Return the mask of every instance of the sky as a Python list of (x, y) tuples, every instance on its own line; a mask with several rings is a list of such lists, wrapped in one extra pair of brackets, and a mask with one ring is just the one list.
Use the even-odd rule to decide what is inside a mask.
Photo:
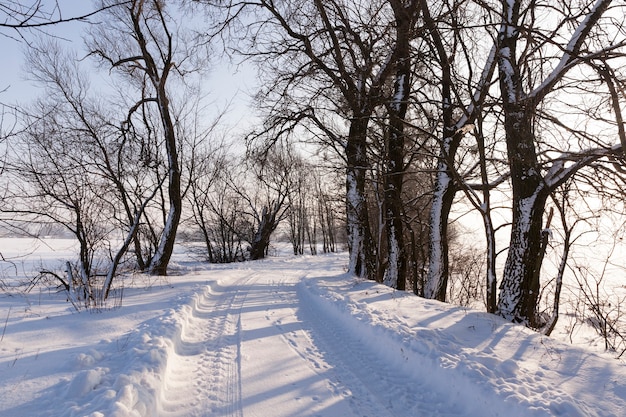
[[(24, 71), (24, 52), (28, 47), (27, 42), (33, 41), (39, 36), (46, 34), (57, 38), (63, 44), (70, 48), (79, 48), (82, 42), (81, 33), (84, 24), (77, 22), (70, 22), (48, 27), (44, 31), (23, 30), (17, 31), (12, 29), (0, 28), (0, 50), (2, 51), (4, 64), (0, 68), (0, 91), (5, 90), (0, 96), (0, 100), (5, 103), (11, 103), (35, 97), (38, 93), (32, 82), (28, 81)], [(92, 10), (91, 1), (63, 0), (58, 0), (63, 16), (68, 18), (79, 16)], [(44, 0), (45, 7), (51, 7), (54, 2), (49, 0)]]
[[(38, 36), (47, 36), (56, 38), (62, 46), (79, 51), (79, 57), (84, 50), (82, 36), (87, 24), (79, 22), (67, 22), (45, 28), (45, 33), (29, 31), (20, 31), (25, 39), (20, 39), (15, 30), (0, 29), (0, 49), (2, 53), (4, 62), (0, 69), (0, 103), (12, 105), (18, 103), (27, 103), (41, 95), (41, 89), (34, 83), (28, 79), (28, 75), (25, 69), (24, 54), (29, 42), (36, 40)], [(256, 76), (255, 70), (249, 65), (244, 64), (237, 66), (230, 63), (225, 59), (215, 57), (212, 61), (210, 70), (206, 76), (202, 87), (206, 93), (208, 103), (218, 111), (226, 108), (231, 109), (225, 121), (230, 126), (238, 126), (240, 131), (248, 124), (248, 120), (253, 118), (249, 110), (250, 95), (254, 88)], [(89, 13), (94, 10), (92, 2), (81, 0), (57, 0), (64, 18), (74, 17)], [(51, 5), (54, 1), (44, 0), (44, 4)], [(98, 85), (98, 79), (91, 80), (93, 85)]]

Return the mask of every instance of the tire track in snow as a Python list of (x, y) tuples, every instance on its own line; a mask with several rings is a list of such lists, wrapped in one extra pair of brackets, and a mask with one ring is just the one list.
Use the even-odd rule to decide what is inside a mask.
[[(368, 417), (390, 417), (394, 416), (381, 399), (377, 397), (376, 391), (362, 381), (363, 375), (357, 375), (350, 369), (355, 367), (337, 353), (340, 349), (352, 349), (350, 343), (327, 321), (322, 319), (319, 314), (311, 309), (310, 301), (303, 298), (299, 289), (295, 291), (299, 308), (294, 314), (302, 324), (302, 329), (290, 331), (284, 329), (281, 320), (273, 324), (281, 331), (283, 341), (292, 350), (315, 372), (325, 378), (328, 390), (335, 396), (348, 403), (355, 416)], [(365, 360), (369, 360), (362, 353), (351, 360), (360, 360), (359, 367), (366, 366)]]
[(206, 417), (211, 416), (242, 417), (240, 369), (240, 354), (241, 333), (240, 312), (247, 293), (241, 289), (254, 277), (248, 275), (226, 285), (215, 282), (208, 284), (203, 291), (195, 296), (193, 301), (178, 313), (181, 325), (180, 334), (173, 341), (173, 348), (169, 355), (163, 385), (161, 404), (163, 415), (170, 416), (185, 416)]
[[(429, 385), (429, 374), (418, 379), (405, 369), (394, 364), (385, 357), (388, 353), (376, 349), (385, 349), (385, 344), (378, 341), (371, 345), (367, 344), (370, 339), (350, 328), (350, 324), (343, 320), (339, 313), (330, 311), (327, 305), (307, 290), (303, 284), (298, 284), (297, 289), (300, 309), (296, 313), (304, 325), (304, 331), (300, 334), (296, 332), (286, 333), (284, 337), (289, 346), (293, 349), (315, 369), (319, 369), (330, 375), (329, 384), (332, 390), (344, 396), (354, 411), (355, 415), (373, 417), (391, 416), (398, 417), (422, 415), (433, 416), (465, 416), (465, 411), (460, 403), (453, 409), (449, 409), (451, 393), (438, 391)], [(387, 362), (389, 366), (380, 366), (380, 361)]]
[[(329, 394), (347, 404), (352, 415), (362, 417), (416, 416), (412, 410), (416, 408), (409, 380), (391, 371), (383, 374), (378, 371), (378, 366), (370, 366), (379, 358), (362, 346), (361, 341), (346, 336), (348, 332), (328, 317), (328, 313), (321, 310), (310, 294), (304, 294), (300, 284), (282, 282), (277, 285), (275, 295), (283, 305), (293, 305), (293, 319), (287, 317), (273, 321), (272, 325), (277, 329), (285, 345), (297, 355), (310, 369), (324, 380)], [(397, 392), (402, 389), (405, 398), (399, 403), (390, 403), (388, 395), (380, 395), (383, 389)], [(335, 416), (324, 411), (316, 415), (330, 417)], [(292, 320), (298, 321), (299, 325), (294, 328)]]

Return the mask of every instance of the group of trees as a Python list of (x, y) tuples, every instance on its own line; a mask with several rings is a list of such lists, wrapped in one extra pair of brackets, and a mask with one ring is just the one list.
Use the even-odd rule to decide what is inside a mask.
[[(515, 0), (498, 2), (403, 0), (375, 0), (366, 2), (298, 0), (243, 2), (198, 2), (226, 11), (221, 21), (235, 26), (240, 53), (258, 58), (264, 83), (257, 99), (267, 115), (265, 131), (288, 135), (302, 126), (319, 145), (336, 151), (345, 168), (346, 219), (350, 254), (348, 271), (403, 290), (408, 282), (420, 296), (446, 300), (450, 275), (449, 236), (450, 214), (461, 195), (482, 215), (485, 233), (485, 302), (487, 310), (514, 321), (550, 332), (558, 315), (540, 314), (541, 270), (549, 239), (544, 223), (549, 199), (562, 214), (560, 194), (567, 192), (602, 194), (614, 191), (607, 183), (621, 183), (624, 130), (621, 107), (624, 97), (623, 74), (626, 31), (623, 25), (625, 5), (607, 0), (546, 2)], [(498, 205), (507, 207), (510, 236), (501, 277), (496, 274), (497, 244), (493, 197), (498, 195)], [(428, 195), (429, 216), (408, 216), (421, 193)], [(408, 193), (404, 186), (415, 173), (421, 174), (418, 188)], [(559, 267), (554, 288), (557, 305), (564, 269)], [(567, 262), (569, 242), (563, 241), (563, 262)], [(421, 232), (423, 222), (427, 223), (427, 239)], [(237, 30), (237, 23), (246, 25), (246, 31)]]
[[(559, 296), (574, 241), (574, 226), (580, 223), (590, 199), (611, 200), (624, 180), (622, 164), (626, 133), (622, 112), (625, 90), (626, 5), (608, 0), (551, 1), (389, 0), (352, 1), (344, 0), (202, 0), (171, 2), (133, 0), (100, 2), (98, 20), (86, 36), (87, 55), (112, 77), (114, 93), (94, 96), (73, 57), (48, 40), (32, 50), (28, 63), (33, 75), (47, 88), (47, 98), (21, 110), (23, 130), (15, 137), (17, 158), (6, 166), (13, 198), (1, 210), (27, 218), (62, 223), (81, 243), (77, 274), (85, 282), (93, 275), (95, 251), (105, 249), (111, 254), (100, 297), (106, 297), (118, 264), (132, 254), (134, 266), (152, 273), (165, 275), (180, 222), (194, 225), (212, 263), (264, 257), (272, 234), (283, 221), (295, 254), (317, 251), (318, 241), (326, 252), (339, 246), (339, 212), (345, 225), (350, 273), (434, 299), (449, 300), (460, 258), (449, 248), (460, 228), (453, 228), (452, 212), (471, 211), (479, 214), (484, 232), (483, 265), (477, 273), (474, 257), (470, 267), (482, 290), (486, 310), (549, 333), (558, 319)], [(220, 41), (230, 55), (256, 63), (261, 82), (253, 103), (265, 122), (251, 131), (246, 161), (214, 145), (214, 125), (207, 122), (198, 92), (210, 48), (216, 49)], [(317, 164), (302, 160), (296, 145), (304, 142), (320, 156)], [(343, 207), (337, 207), (336, 182), (328, 179), (343, 171)], [(560, 258), (555, 272), (544, 267), (546, 256)], [(202, 12), (207, 16), (198, 28), (188, 26)], [(496, 257), (506, 250), (506, 258), (499, 269)], [(496, 233), (510, 230), (508, 239)]]
[(293, 148), (276, 146), (267, 152), (250, 152), (241, 160), (226, 151), (213, 149), (198, 157), (194, 174), (189, 186), (188, 197), (191, 214), (189, 221), (196, 229), (204, 246), (208, 261), (218, 263), (262, 259), (267, 255), (272, 235), (281, 223), (286, 223), (282, 233), (291, 244), (295, 255), (307, 253), (316, 254), (319, 244), (325, 254), (337, 250), (337, 232), (340, 222), (336, 217), (338, 201), (335, 194), (319, 168), (307, 162)]
[[(304, 179), (322, 181), (294, 151), (272, 149), (261, 156), (235, 157), (215, 144), (219, 117), (211, 123), (205, 119), (198, 84), (204, 66), (201, 45), (190, 46), (191, 32), (183, 32), (180, 12), (165, 6), (162, 2), (137, 0), (119, 3), (103, 2), (99, 9), (99, 24), (91, 26), (85, 38), (87, 53), (96, 67), (110, 77), (109, 85), (93, 87), (85, 65), (75, 51), (66, 51), (57, 42), (46, 37), (31, 45), (27, 60), (30, 76), (43, 87), (45, 94), (33, 104), (17, 108), (20, 130), (11, 135), (4, 176), (6, 197), (1, 208), (6, 226), (18, 228), (31, 224), (60, 226), (79, 242), (77, 261), (67, 266), (64, 277), (52, 271), (47, 272), (61, 281), (75, 302), (100, 303), (107, 298), (118, 269), (122, 264), (156, 275), (166, 275), (179, 227), (183, 224), (200, 231), (209, 262), (226, 262), (263, 258), (267, 253), (271, 235), (281, 221), (292, 214), (290, 208), (298, 206), (302, 217), (315, 197), (304, 189)], [(324, 197), (325, 238), (333, 238), (324, 248), (334, 251), (335, 219), (329, 220), (327, 214), (335, 203), (319, 191), (320, 201)], [(307, 233), (311, 247), (316, 247), (316, 239), (308, 224), (297, 228)], [(300, 202), (291, 203), (298, 191)], [(301, 246), (306, 239), (298, 236), (297, 241)]]
[[(132, 244), (138, 267), (154, 274), (165, 274), (182, 214), (182, 198), (180, 149), (196, 139), (190, 132), (189, 120), (177, 118), (184, 109), (175, 114), (169, 90), (186, 67), (170, 31), (171, 19), (158, 3), (126, 2), (120, 6), (104, 2), (100, 8), (101, 24), (93, 27), (87, 38), (88, 51), (110, 75), (119, 87), (117, 95), (109, 94), (100, 97), (90, 87), (90, 79), (78, 64), (79, 58), (75, 53), (65, 52), (54, 40), (44, 39), (32, 47), (27, 58), (30, 75), (45, 88), (45, 96), (30, 106), (19, 109), (22, 131), (12, 140), (7, 175), (9, 197), (1, 209), (5, 212), (20, 216), (19, 220), (45, 221), (62, 225), (79, 241), (80, 253), (74, 272), (85, 289), (88, 299), (101, 300), (107, 297), (118, 267)], [(95, 253), (106, 249), (110, 256), (109, 265), (97, 267), (93, 262), (103, 262)], [(105, 275), (101, 288), (93, 288), (95, 275)]]

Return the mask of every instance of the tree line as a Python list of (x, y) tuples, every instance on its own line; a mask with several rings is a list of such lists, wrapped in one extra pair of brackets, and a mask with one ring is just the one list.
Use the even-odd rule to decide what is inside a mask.
[[(277, 134), (289, 134), (295, 125), (306, 126), (320, 145), (335, 150), (345, 166), (346, 217), (350, 272), (404, 290), (409, 283), (418, 295), (446, 301), (450, 276), (450, 213), (457, 198), (464, 197), (481, 215), (485, 233), (485, 303), (487, 311), (547, 332), (555, 325), (557, 308), (547, 313), (539, 310), (542, 261), (547, 249), (548, 227), (544, 227), (549, 199), (561, 212), (574, 204), (562, 194), (584, 197), (587, 192), (609, 198), (613, 184), (621, 184), (620, 166), (623, 156), (624, 130), (620, 104), (623, 100), (624, 5), (609, 1), (565, 2), (505, 1), (501, 2), (390, 0), (354, 4), (346, 1), (264, 1), (252, 2), (200, 2), (224, 10), (223, 20), (233, 24), (243, 53), (259, 60), (265, 82), (258, 98), (267, 115), (266, 133), (272, 141)], [(510, 194), (504, 203), (510, 210), (510, 235), (501, 276), (496, 276), (497, 228), (493, 221), (493, 194), (505, 188)], [(427, 218), (410, 214), (425, 194)], [(560, 268), (553, 291), (557, 304), (564, 271)], [(237, 25), (237, 19), (251, 23), (244, 32)], [(562, 242), (564, 263), (571, 242)], [(416, 173), (418, 186), (404, 189)]]
[[(453, 217), (460, 209), (478, 214), (484, 237), (468, 286), (477, 290), (487, 311), (549, 334), (556, 324), (564, 275), (573, 270), (570, 255), (577, 238), (575, 228), (609, 211), (621, 213), (625, 132), (622, 109), (624, 99), (625, 5), (609, 0), (554, 1), (382, 0), (355, 2), (344, 0), (202, 0), (171, 2), (132, 0), (123, 2), (101, 1), (97, 20), (86, 36), (86, 57), (112, 77), (111, 91), (95, 96), (73, 57), (49, 40), (33, 47), (28, 59), (29, 70), (47, 90), (46, 98), (20, 110), (20, 130), (9, 137), (14, 156), (3, 164), (7, 195), (2, 212), (64, 224), (82, 245), (77, 275), (88, 281), (95, 259), (93, 249), (105, 241), (110, 257), (101, 295), (105, 298), (120, 262), (131, 254), (134, 266), (158, 275), (166, 273), (180, 222), (192, 222), (211, 262), (257, 259), (267, 253), (270, 236), (283, 222), (295, 253), (316, 252), (320, 241), (325, 251), (334, 251), (344, 239), (349, 252), (348, 273), (444, 302), (454, 297), (457, 261), (467, 254), (456, 254), (450, 245), (462, 239)], [(219, 120), (209, 122), (199, 93), (206, 67), (220, 50), (235, 59), (255, 64), (259, 84), (252, 104), (263, 121), (246, 136), (246, 160), (238, 159), (218, 143)], [(545, 268), (546, 255), (559, 258), (556, 272)], [(305, 159), (298, 150), (303, 143), (316, 157)], [(112, 230), (121, 244), (111, 247)]]

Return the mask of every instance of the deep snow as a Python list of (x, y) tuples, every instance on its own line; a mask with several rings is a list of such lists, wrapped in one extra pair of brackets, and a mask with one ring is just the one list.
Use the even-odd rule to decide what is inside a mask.
[[(197, 263), (179, 252), (173, 274), (166, 279), (137, 275), (126, 279), (122, 307), (77, 313), (61, 294), (38, 288), (26, 296), (10, 291), (0, 292), (0, 416), (368, 416), (626, 416), (626, 368), (617, 360), (577, 347), (569, 346), (484, 313), (426, 300), (345, 274), (347, 254), (273, 258), (263, 261), (219, 266)], [(6, 281), (12, 267), (17, 270), (33, 263), (3, 267)]]

